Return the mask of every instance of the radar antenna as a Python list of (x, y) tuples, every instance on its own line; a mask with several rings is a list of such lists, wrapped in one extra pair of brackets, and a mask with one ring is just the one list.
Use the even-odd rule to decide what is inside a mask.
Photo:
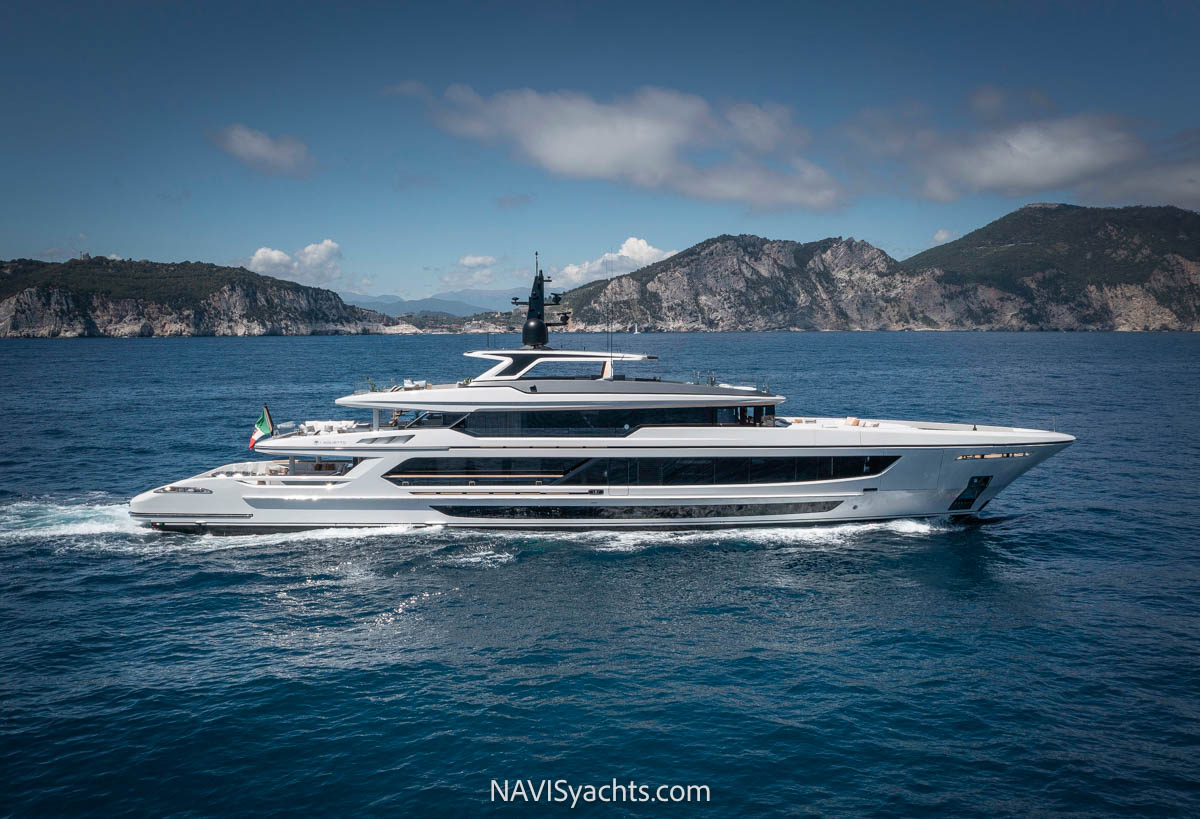
[(522, 330), (522, 342), (525, 347), (534, 348), (546, 347), (548, 343), (548, 327), (566, 326), (570, 317), (570, 312), (559, 312), (557, 321), (547, 322), (545, 316), (546, 305), (555, 306), (561, 304), (561, 293), (551, 293), (551, 301), (546, 301), (544, 284), (553, 281), (545, 276), (539, 265), (539, 255), (535, 250), (535, 275), (529, 301), (520, 301), (514, 296), (511, 303), (515, 306), (528, 306), (527, 318)]

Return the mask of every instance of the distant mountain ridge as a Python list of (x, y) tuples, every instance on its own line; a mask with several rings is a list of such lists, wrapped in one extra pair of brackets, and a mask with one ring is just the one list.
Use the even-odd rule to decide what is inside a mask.
[(886, 329), (1107, 330), (1200, 330), (1200, 214), (1172, 207), (1089, 208), (1067, 205), (1030, 205), (958, 239), (899, 262), (865, 241), (838, 237), (805, 243), (746, 235), (715, 237), (633, 273), (587, 284), (564, 295), (565, 306), (573, 311), (572, 330), (640, 329), (644, 331)]
[(396, 296), (373, 296), (343, 291), (340, 295), (346, 303), (381, 312), (393, 316), (427, 316), (431, 314), (444, 314), (461, 318), (491, 312), (504, 312), (511, 308), (511, 301), (514, 296), (524, 299), (528, 296), (528, 287), (518, 287), (498, 290), (468, 289), (435, 294), (429, 297), (409, 300)]
[(478, 288), (450, 291), (434, 294), (433, 298), (453, 299), (473, 304), (479, 304), (488, 311), (503, 312), (511, 309), (511, 301), (514, 296), (523, 300), (528, 298), (530, 289), (529, 283), (513, 287), (496, 289), (482, 289)]
[(489, 308), (475, 304), (434, 296), (418, 299), (406, 299), (396, 296), (372, 296), (349, 292), (342, 292), (338, 295), (348, 304), (377, 311), (393, 317), (417, 314), (442, 314), (461, 317), (487, 312)]
[(415, 327), (380, 313), (346, 305), (335, 293), (234, 268), (196, 262), (164, 263), (87, 257), (58, 263), (21, 259), (0, 263), (0, 337), (22, 337), (256, 335), (295, 335), (418, 332)]
[[(582, 285), (564, 294), (562, 309), (573, 313), (568, 331), (719, 331), (927, 329), (1012, 330), (1200, 330), (1200, 214), (1172, 207), (1089, 208), (1058, 204), (1028, 205), (956, 240), (899, 261), (863, 240), (835, 237), (808, 242), (725, 235), (708, 239), (667, 259), (631, 273)], [(511, 296), (526, 297), (527, 289), (456, 291), (467, 309), (481, 303), (465, 294), (487, 294), (495, 311), (457, 317), (437, 310), (399, 318), (347, 304), (335, 293), (228, 267), (191, 262), (163, 263), (88, 258), (62, 263), (21, 260), (0, 263), (0, 337), (315, 334), (319, 333), (508, 332), (520, 327), (524, 313), (511, 310)]]

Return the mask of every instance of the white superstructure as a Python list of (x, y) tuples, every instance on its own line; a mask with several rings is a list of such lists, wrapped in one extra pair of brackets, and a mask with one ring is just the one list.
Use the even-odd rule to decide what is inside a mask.
[[(524, 348), (467, 353), (495, 363), (481, 376), (453, 384), (414, 382), (390, 390), (363, 392), (337, 399), (339, 406), (371, 410), (372, 421), (305, 422), (293, 432), (261, 439), (255, 450), (277, 458), (231, 464), (140, 494), (131, 501), (131, 516), (157, 529), (212, 532), (422, 524), (474, 527), (623, 527), (628, 528), (802, 524), (975, 514), (1023, 472), (1072, 443), (1072, 435), (1028, 429), (915, 421), (777, 416), (774, 409), (786, 399), (754, 387), (630, 378), (614, 368), (651, 358), (635, 354), (557, 350), (547, 347), (539, 271), (531, 296)], [(552, 370), (564, 364), (595, 369), (589, 376), (555, 377)]]

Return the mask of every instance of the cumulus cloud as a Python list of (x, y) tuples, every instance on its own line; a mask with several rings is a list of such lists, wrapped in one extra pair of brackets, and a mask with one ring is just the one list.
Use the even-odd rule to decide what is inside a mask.
[(1077, 116), (1029, 122), (975, 135), (963, 144), (940, 147), (923, 160), (927, 174), (925, 191), (931, 198), (946, 200), (957, 198), (964, 192), (994, 191), (1014, 195), (1049, 189), (1073, 187), (1143, 155), (1143, 143), (1116, 118), (1100, 116)]
[(949, 229), (943, 228), (936, 231), (932, 238), (932, 244), (941, 244), (951, 240), (957, 238), (958, 233)]
[[(1115, 170), (1142, 160), (1147, 148), (1128, 121), (1111, 115), (1088, 114), (1013, 121), (991, 121), (956, 130), (933, 128), (928, 110), (913, 104), (893, 109), (874, 109), (861, 112), (845, 129), (853, 144), (886, 167), (888, 179), (907, 176), (914, 188), (927, 198), (950, 202), (970, 193), (990, 193), (1019, 197), (1041, 191), (1064, 190), (1078, 191)], [(991, 88), (979, 90), (971, 101), (972, 107), (983, 112), (1005, 104), (1006, 91)]]
[(791, 110), (786, 106), (770, 103), (761, 106), (746, 102), (732, 104), (725, 112), (725, 117), (731, 126), (734, 137), (754, 152), (762, 154), (771, 153), (781, 146), (800, 147), (809, 141), (810, 135), (807, 130), (794, 125), (791, 121)]
[(1179, 162), (1163, 162), (1123, 169), (1083, 186), (1082, 195), (1084, 201), (1107, 204), (1143, 204), (1152, 205), (1169, 204), (1200, 211), (1200, 157), (1191, 160)]
[(465, 254), (459, 258), (455, 266), (441, 275), (441, 281), (444, 286), (455, 289), (485, 286), (493, 283), (497, 273), (496, 267), (500, 261), (497, 257), (483, 254)]
[(370, 288), (371, 280), (365, 277), (359, 277), (342, 270), (341, 264), (343, 256), (339, 243), (325, 238), (322, 242), (310, 244), (292, 254), (266, 246), (258, 248), (246, 264), (247, 270), (318, 287), (358, 290)]
[(1200, 127), (1176, 134), (1149, 146), (1146, 158), (1142, 161), (1118, 168), (1081, 186), (1081, 198), (1086, 202), (1100, 204), (1169, 204), (1200, 211)]
[(842, 204), (846, 192), (828, 171), (797, 153), (810, 135), (791, 121), (790, 111), (783, 106), (736, 103), (717, 110), (701, 97), (668, 89), (645, 87), (628, 96), (602, 102), (580, 92), (542, 92), (519, 88), (484, 97), (466, 85), (453, 85), (431, 104), (432, 119), (443, 129), (460, 137), (509, 145), (523, 159), (554, 174), (572, 178), (609, 180), (708, 200), (736, 202), (759, 208), (800, 207), (825, 210)]
[(604, 278), (628, 273), (667, 258), (678, 252), (677, 250), (665, 251), (654, 247), (645, 240), (637, 237), (628, 237), (617, 252), (606, 252), (597, 259), (576, 264), (568, 264), (555, 272), (556, 282), (572, 287), (600, 278)]
[(464, 267), (473, 268), (488, 267), (496, 264), (497, 260), (494, 256), (468, 254), (463, 256), (459, 259), (458, 264)]
[(263, 132), (235, 123), (219, 130), (214, 136), (214, 141), (219, 148), (254, 170), (271, 175), (307, 176), (314, 163), (305, 143), (286, 135), (274, 138)]
[(495, 271), (490, 268), (476, 268), (474, 269), (458, 270), (445, 274), (442, 278), (443, 283), (450, 286), (469, 288), (470, 287), (479, 287), (492, 284), (495, 278)]
[(936, 130), (929, 124), (930, 110), (920, 103), (908, 103), (888, 108), (866, 108), (843, 127), (851, 145), (869, 156), (879, 158), (890, 158), (910, 156), (922, 153), (937, 144), (939, 136)]
[[(542, 92), (524, 88), (482, 95), (467, 85), (454, 85), (437, 95), (411, 80), (393, 87), (392, 93), (422, 99), (436, 125), (453, 136), (508, 147), (517, 158), (556, 176), (607, 181), (706, 201), (738, 203), (754, 209), (831, 209), (849, 201), (848, 183), (858, 192), (908, 192), (943, 202), (980, 194), (1016, 197), (1063, 192), (1092, 203), (1111, 204), (1144, 201), (1197, 207), (1196, 177), (1200, 150), (1170, 151), (1145, 135), (1146, 125), (1108, 113), (1055, 113), (1055, 103), (1040, 88), (977, 87), (956, 110), (938, 115), (920, 101), (863, 111), (842, 125), (813, 136), (784, 104), (739, 100), (717, 102), (672, 89), (647, 87), (610, 99), (573, 91)], [(501, 209), (528, 203), (529, 196), (498, 197)], [(832, 157), (843, 170), (836, 176), (820, 157)]]

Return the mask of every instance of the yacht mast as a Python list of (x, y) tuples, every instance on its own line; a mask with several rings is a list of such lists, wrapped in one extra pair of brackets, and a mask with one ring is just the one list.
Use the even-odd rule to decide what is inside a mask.
[[(539, 265), (539, 256), (535, 250), (535, 275), (529, 300), (522, 302), (513, 296), (512, 302), (514, 306), (528, 306), (527, 318), (522, 330), (522, 344), (528, 348), (543, 348), (548, 346), (548, 327), (564, 326), (569, 322), (570, 312), (558, 313), (557, 321), (547, 322), (545, 316), (545, 308), (547, 304), (545, 296), (545, 283), (553, 281), (545, 276)], [(550, 307), (561, 304), (561, 293), (551, 293)]]

